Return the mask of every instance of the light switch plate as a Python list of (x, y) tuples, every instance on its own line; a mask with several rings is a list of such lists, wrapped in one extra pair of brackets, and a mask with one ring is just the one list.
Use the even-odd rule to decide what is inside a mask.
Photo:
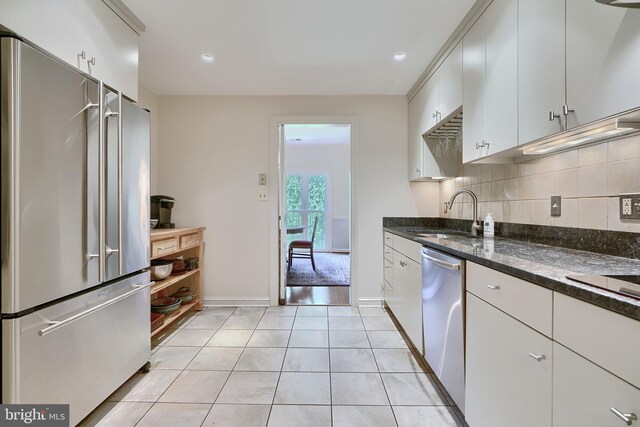
[(259, 176), (258, 184), (265, 187), (267, 179), (267, 174), (265, 173), (260, 173)]
[(561, 216), (561, 196), (551, 196), (551, 216)]
[(263, 190), (259, 190), (258, 193), (258, 201), (263, 201), (263, 202), (268, 200), (267, 191)]
[(640, 194), (627, 194), (619, 196), (619, 204), (620, 220), (640, 220)]

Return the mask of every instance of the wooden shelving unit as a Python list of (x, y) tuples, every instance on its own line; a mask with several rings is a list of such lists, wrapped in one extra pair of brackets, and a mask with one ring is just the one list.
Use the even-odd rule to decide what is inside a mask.
[(177, 275), (172, 275), (165, 279), (157, 282), (151, 286), (151, 300), (172, 295), (181, 287), (186, 286), (196, 293), (196, 299), (186, 304), (182, 304), (178, 310), (170, 315), (165, 317), (163, 325), (151, 332), (151, 337), (158, 335), (161, 331), (167, 328), (174, 322), (191, 309), (202, 310), (202, 298), (203, 294), (202, 287), (204, 256), (204, 242), (203, 235), (205, 227), (188, 227), (184, 228), (164, 229), (151, 229), (151, 259), (165, 258), (169, 259), (184, 256), (182, 258), (199, 257), (199, 268)]

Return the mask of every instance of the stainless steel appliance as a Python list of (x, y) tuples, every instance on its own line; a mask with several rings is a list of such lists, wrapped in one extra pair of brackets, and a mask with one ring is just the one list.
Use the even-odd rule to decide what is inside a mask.
[(76, 424), (150, 359), (149, 310), (149, 171), (149, 114), (109, 87), (73, 69), (14, 35), (3, 33), (0, 39), (1, 232), (2, 284), (0, 299), (2, 326), (2, 403), (70, 403), (71, 425)]
[(464, 414), (465, 372), (464, 345), (464, 261), (433, 249), (422, 247), (422, 289), (423, 311), (423, 327), (425, 354), (425, 359), (460, 409)]

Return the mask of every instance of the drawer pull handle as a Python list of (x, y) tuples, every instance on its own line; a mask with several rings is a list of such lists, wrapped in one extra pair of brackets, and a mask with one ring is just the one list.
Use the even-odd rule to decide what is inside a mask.
[(539, 362), (546, 359), (546, 356), (544, 355), (537, 355), (533, 353), (528, 353), (528, 355), (534, 359)]
[(488, 288), (492, 290), (499, 290), (501, 287), (498, 285), (487, 285)]
[(623, 413), (618, 410), (614, 407), (611, 407), (610, 409), (612, 413), (622, 420), (626, 423), (626, 425), (630, 426), (634, 423), (632, 422), (638, 420), (638, 418), (635, 413)]

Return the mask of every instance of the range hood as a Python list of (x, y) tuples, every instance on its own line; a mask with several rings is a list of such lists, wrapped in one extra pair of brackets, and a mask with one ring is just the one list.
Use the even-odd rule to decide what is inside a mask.
[(640, 8), (640, 1), (636, 0), (595, 0), (599, 3), (606, 5), (621, 7), (628, 8)]

